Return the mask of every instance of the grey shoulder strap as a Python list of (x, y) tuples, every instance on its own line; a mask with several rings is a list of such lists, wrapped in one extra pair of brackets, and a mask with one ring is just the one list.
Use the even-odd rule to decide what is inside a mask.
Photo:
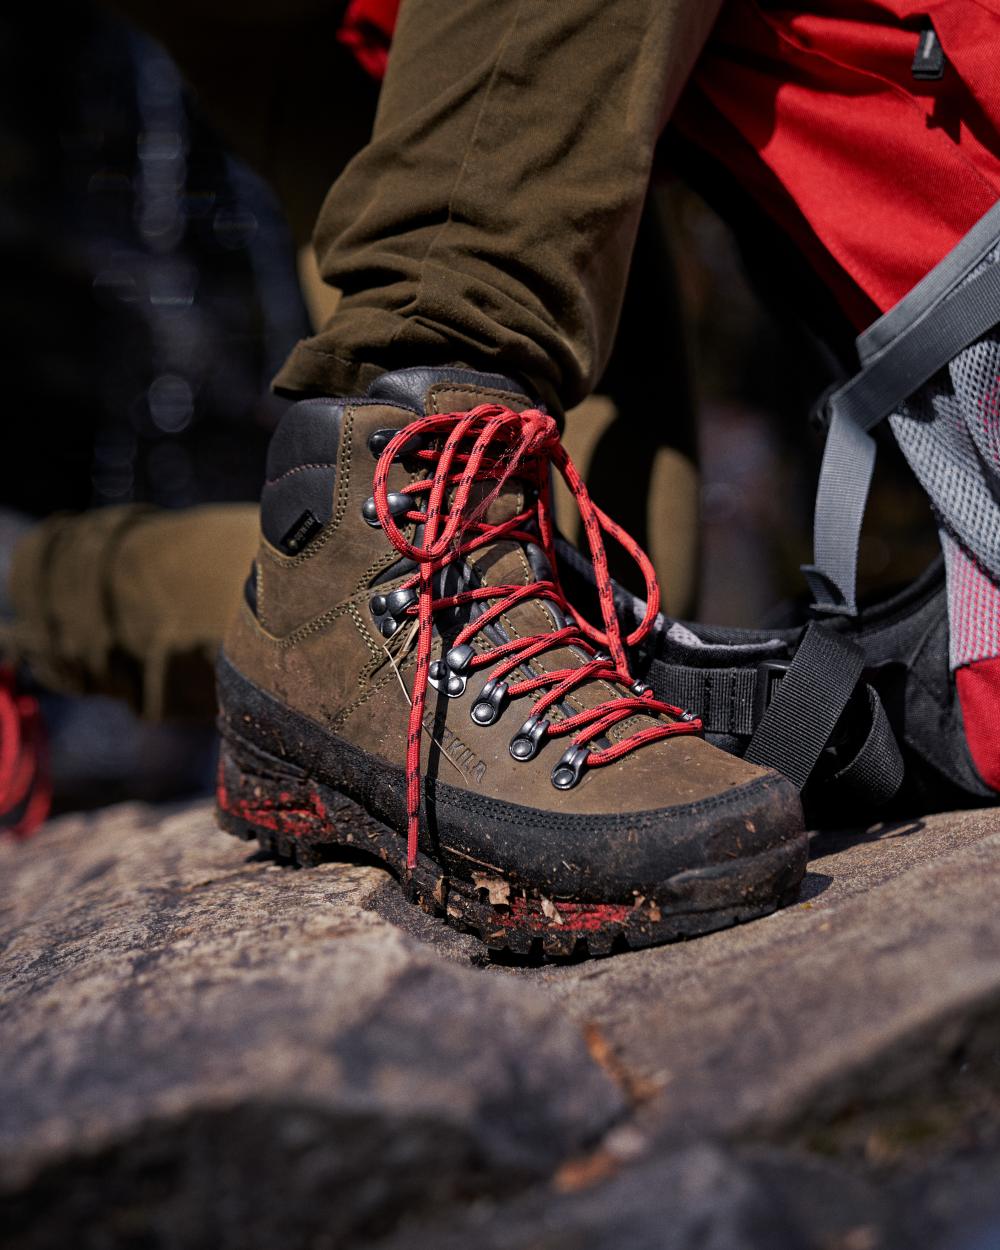
[(803, 568), (818, 612), (856, 616), (856, 575), (860, 532), (875, 459), (874, 427), (963, 350), (1000, 322), (1000, 264), (990, 266), (970, 281), (967, 277), (1000, 242), (1000, 202), (970, 232), (903, 300), (870, 327), (857, 341), (862, 370), (826, 400), (829, 428), (815, 505), (814, 563)]

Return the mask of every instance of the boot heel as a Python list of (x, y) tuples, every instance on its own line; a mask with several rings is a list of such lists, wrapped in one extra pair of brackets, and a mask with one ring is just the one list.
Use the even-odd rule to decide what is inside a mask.
[(246, 841), (256, 840), (264, 851), (309, 867), (332, 857), (355, 856), (381, 860), (402, 883), (408, 894), (431, 914), (440, 914), (445, 906), (446, 880), (433, 861), (421, 852), (414, 870), (407, 869), (405, 840), (374, 818), (351, 798), (309, 776), (296, 766), (264, 754), (241, 741), (223, 737), (218, 768), (216, 813), (219, 827)]
[(265, 761), (253, 752), (224, 739), (220, 751), (217, 779), (217, 821), (221, 828), (247, 841), (257, 840), (262, 849), (306, 866), (319, 862), (322, 856), (317, 846), (334, 840), (331, 815), (315, 784), (300, 770), (269, 759)]

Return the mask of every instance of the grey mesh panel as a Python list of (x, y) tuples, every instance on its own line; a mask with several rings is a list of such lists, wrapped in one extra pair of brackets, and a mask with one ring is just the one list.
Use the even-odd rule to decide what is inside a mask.
[(941, 538), (946, 562), (950, 665), (953, 670), (967, 664), (1000, 656), (1000, 584), (983, 572), (980, 566), (968, 556), (961, 546), (942, 531)]
[[(955, 356), (947, 368), (925, 385), (889, 420), (894, 434), (917, 478), (930, 497), (941, 520), (944, 533), (949, 531), (991, 581), (1000, 582), (1000, 332), (995, 330)], [(951, 582), (954, 586), (955, 554), (943, 538)], [(998, 248), (970, 274), (970, 279), (1000, 258)]]
[(819, 612), (856, 616), (857, 551), (875, 456), (874, 427), (884, 418), (900, 418), (901, 441), (939, 510), (965, 542), (987, 524), (985, 567), (995, 569), (991, 499), (996, 493), (996, 469), (992, 455), (980, 462), (976, 440), (993, 450), (997, 402), (996, 336), (1000, 305), (1000, 201), (910, 293), (857, 339), (863, 370), (824, 400), (830, 427), (816, 497), (813, 564), (802, 567)]

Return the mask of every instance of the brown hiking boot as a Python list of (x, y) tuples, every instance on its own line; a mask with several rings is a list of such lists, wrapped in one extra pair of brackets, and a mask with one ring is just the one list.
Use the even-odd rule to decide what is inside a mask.
[[(797, 791), (779, 775), (745, 763), (705, 743), (696, 719), (661, 702), (629, 673), (625, 647), (641, 640), (646, 624), (624, 640), (613, 607), (600, 531), (615, 535), (639, 561), (650, 590), (650, 622), (658, 601), (652, 570), (634, 544), (593, 506), (559, 442), (556, 424), (505, 379), (452, 369), (384, 374), (361, 399), (310, 398), (292, 406), (273, 437), (262, 501), (260, 552), (219, 664), (222, 752), (218, 806), (222, 827), (306, 863), (335, 846), (374, 852), (405, 880), (422, 906), (479, 935), (491, 948), (568, 957), (694, 935), (768, 913), (794, 895), (805, 867), (806, 843)], [(601, 593), (601, 628), (575, 617), (554, 574), (550, 472), (560, 468), (579, 502)]]

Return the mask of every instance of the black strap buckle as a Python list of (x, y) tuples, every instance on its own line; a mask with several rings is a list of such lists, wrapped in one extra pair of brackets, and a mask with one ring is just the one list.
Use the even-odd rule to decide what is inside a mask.
[(790, 662), (764, 661), (757, 664), (752, 716), (754, 728), (758, 725), (769, 707), (790, 667)]

